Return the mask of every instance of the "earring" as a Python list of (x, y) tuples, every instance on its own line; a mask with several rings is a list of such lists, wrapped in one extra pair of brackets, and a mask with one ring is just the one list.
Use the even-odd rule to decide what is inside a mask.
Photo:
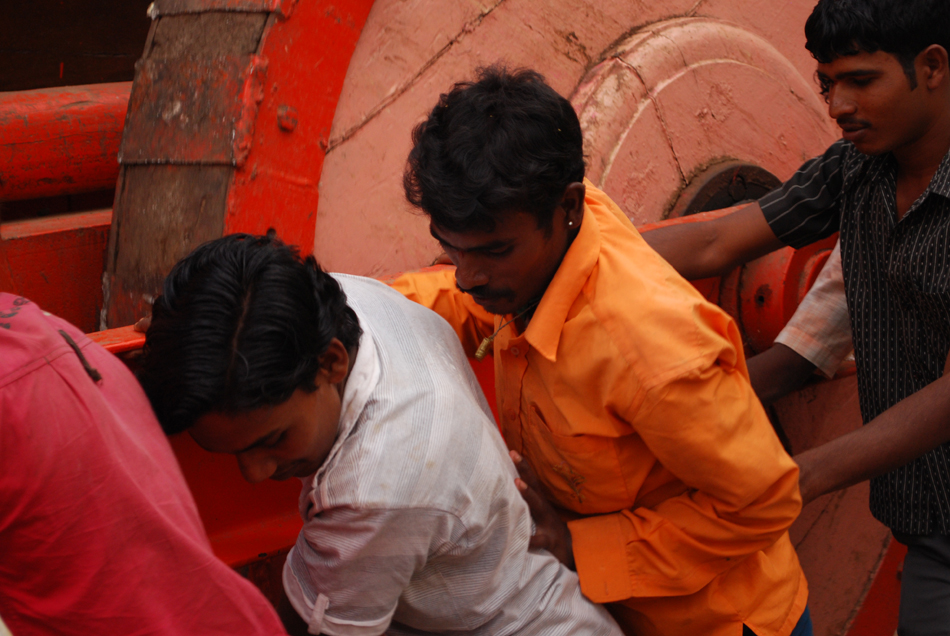
[(568, 226), (571, 227), (573, 226), (573, 221), (569, 221)]

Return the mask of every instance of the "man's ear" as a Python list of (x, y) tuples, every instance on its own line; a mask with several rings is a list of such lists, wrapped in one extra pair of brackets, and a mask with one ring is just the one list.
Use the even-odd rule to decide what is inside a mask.
[(321, 367), (317, 375), (317, 379), (330, 384), (337, 384), (341, 382), (346, 378), (349, 368), (350, 359), (346, 348), (339, 339), (333, 337), (326, 351), (321, 355), (320, 362)]
[(918, 61), (922, 62), (923, 70), (923, 78), (924, 83), (929, 90), (936, 90), (948, 77), (948, 52), (943, 46), (934, 44), (928, 47), (918, 55)]
[(580, 182), (575, 182), (568, 185), (565, 191), (560, 204), (565, 213), (565, 221), (571, 229), (579, 229), (583, 217), (584, 201), (586, 194), (586, 186)]

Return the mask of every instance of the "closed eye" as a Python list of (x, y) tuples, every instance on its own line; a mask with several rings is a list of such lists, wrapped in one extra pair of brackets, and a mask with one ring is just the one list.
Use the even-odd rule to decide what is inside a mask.
[(262, 447), (267, 448), (274, 448), (278, 446), (282, 443), (286, 436), (287, 431), (283, 430), (277, 436), (267, 440), (262, 445)]

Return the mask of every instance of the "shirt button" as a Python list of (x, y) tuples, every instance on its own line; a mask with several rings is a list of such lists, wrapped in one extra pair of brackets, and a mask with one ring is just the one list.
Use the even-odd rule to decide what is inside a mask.
[(517, 357), (520, 355), (520, 350), (518, 347), (514, 347), (510, 349), (511, 354)]

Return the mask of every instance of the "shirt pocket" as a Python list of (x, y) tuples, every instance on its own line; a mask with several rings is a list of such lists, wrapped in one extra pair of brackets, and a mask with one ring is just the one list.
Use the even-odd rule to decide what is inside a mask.
[(548, 489), (551, 496), (559, 506), (581, 514), (604, 514), (629, 508), (633, 505), (625, 485), (615, 438), (592, 435), (566, 435), (555, 433), (537, 406), (531, 403), (527, 415), (527, 425), (524, 432), (525, 455), (541, 481)]

